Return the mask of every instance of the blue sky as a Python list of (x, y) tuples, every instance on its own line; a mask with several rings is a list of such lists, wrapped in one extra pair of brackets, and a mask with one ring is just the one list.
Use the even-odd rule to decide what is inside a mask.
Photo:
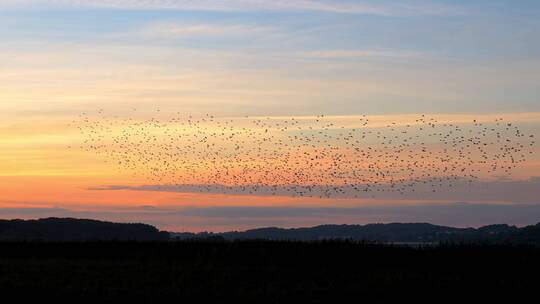
[[(66, 58), (73, 57), (76, 62), (58, 62), (56, 67), (84, 68), (86, 62), (99, 59), (104, 66), (109, 61), (117, 65), (145, 65), (149, 68), (162, 70), (161, 74), (182, 73), (186, 66), (185, 57), (195, 57), (189, 60), (209, 73), (231, 74), (258, 71), (270, 73), (257, 81), (270, 83), (286, 73), (286, 84), (254, 85), (258, 90), (287, 92), (299, 82), (309, 87), (328, 84), (319, 97), (309, 96), (312, 109), (339, 114), (351, 112), (384, 113), (415, 112), (523, 112), (539, 110), (538, 93), (540, 44), (540, 4), (534, 1), (361, 1), (260, 1), (238, 0), (227, 1), (73, 0), (63, 1), (25, 0), (0, 3), (2, 51), (30, 57), (38, 49), (51, 52), (66, 52)], [(293, 101), (294, 94), (282, 93), (287, 102), (299, 103), (295, 114), (307, 114), (306, 101)], [(341, 81), (364, 83), (366, 90), (342, 88), (332, 82)], [(270, 101), (266, 99), (263, 111), (277, 114)], [(92, 52), (99, 52), (101, 57), (96, 59)], [(121, 58), (121, 52), (127, 52), (128, 56)], [(209, 57), (216, 62), (207, 65)], [(35, 65), (29, 58), (26, 64)], [(276, 101), (276, 108), (283, 104)]]

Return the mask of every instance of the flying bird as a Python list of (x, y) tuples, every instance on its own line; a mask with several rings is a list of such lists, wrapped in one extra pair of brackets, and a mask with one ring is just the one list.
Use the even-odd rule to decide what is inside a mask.
[(484, 177), (508, 175), (532, 153), (535, 144), (534, 135), (526, 135), (514, 124), (497, 117), (492, 123), (474, 119), (470, 125), (445, 122), (422, 115), (407, 123), (390, 121), (383, 125), (370, 125), (371, 120), (365, 115), (356, 116), (355, 121), (346, 123), (330, 116), (278, 118), (271, 117), (259, 118), (222, 118), (208, 113), (199, 117), (178, 113), (163, 119), (163, 110), (156, 110), (155, 116), (145, 119), (130, 117), (108, 117), (102, 108), (94, 115), (83, 113), (72, 123), (82, 135), (79, 147), (84, 151), (94, 153), (123, 170), (145, 178), (148, 182), (199, 192), (239, 194), (287, 195), (297, 197), (318, 197), (322, 198), (375, 196), (380, 193), (402, 194), (450, 190), (460, 183), (470, 183)]

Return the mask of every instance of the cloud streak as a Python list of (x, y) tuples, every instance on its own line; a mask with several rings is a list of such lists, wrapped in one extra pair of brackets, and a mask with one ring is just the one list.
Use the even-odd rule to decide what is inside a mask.
[(145, 36), (149, 37), (162, 38), (215, 38), (220, 37), (233, 38), (250, 36), (264, 34), (272, 31), (273, 29), (266, 27), (262, 27), (254, 25), (242, 24), (221, 24), (201, 23), (189, 24), (191, 23), (161, 22), (162, 23), (151, 24), (142, 29), (141, 33)]
[[(476, 181), (471, 184), (464, 180), (455, 182), (452, 187), (444, 186), (433, 192), (430, 186), (415, 186), (415, 192), (400, 194), (389, 190), (391, 186), (378, 186), (379, 191), (374, 196), (379, 199), (402, 200), (400, 199), (425, 200), (468, 201), (523, 203), (537, 203), (540, 196), (540, 177), (532, 177), (527, 180), (508, 180), (504, 179), (484, 181)], [(90, 188), (89, 190), (100, 191), (116, 191), (120, 190), (183, 193), (198, 193), (257, 196), (263, 197), (274, 196), (291, 196), (294, 192), (289, 190), (290, 186), (249, 185), (241, 186), (207, 185), (143, 185), (139, 186), (114, 185)], [(307, 186), (295, 186), (295, 189), (304, 187), (306, 193), (310, 191), (308, 197), (324, 196), (329, 191), (334, 190), (331, 198), (369, 198), (373, 196), (373, 192), (360, 193), (347, 186), (338, 188), (342, 191), (335, 191), (336, 186), (317, 186), (310, 190)], [(356, 185), (361, 188), (367, 185)]]
[(321, 59), (334, 59), (339, 58), (346, 59), (348, 58), (355, 59), (367, 57), (404, 58), (418, 58), (422, 57), (422, 54), (417, 52), (401, 50), (324, 50), (320, 51), (315, 51), (305, 52), (298, 54), (302, 57)]
[(396, 2), (384, 1), (356, 1), (302, 0), (275, 0), (271, 1), (263, 0), (200, 0), (196, 1), (186, 0), (6, 0), (0, 3), (0, 7), (16, 8), (33, 7), (70, 7), (120, 9), (157, 10), (200, 11), (222, 11), (226, 12), (243, 11), (308, 11), (347, 14), (363, 14), (387, 16), (398, 15), (438, 15), (461, 12), (457, 7), (439, 4)]

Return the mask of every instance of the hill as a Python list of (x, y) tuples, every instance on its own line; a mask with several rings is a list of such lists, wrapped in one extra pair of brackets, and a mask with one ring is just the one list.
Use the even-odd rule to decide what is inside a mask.
[(299, 241), (348, 240), (389, 243), (422, 244), (443, 243), (449, 242), (458, 243), (532, 244), (540, 246), (540, 224), (533, 225), (520, 228), (503, 224), (485, 226), (478, 228), (459, 228), (435, 225), (427, 223), (400, 223), (356, 225), (323, 225), (312, 227), (286, 229), (274, 227), (252, 229), (244, 231), (233, 231), (218, 233), (192, 233), (188, 232), (178, 233), (160, 231), (151, 225), (135, 223), (117, 223), (86, 219), (62, 218), (46, 218), (37, 220), (0, 220), (0, 240), (51, 241), (131, 240), (142, 241), (193, 240), (261, 240)]
[(274, 227), (253, 229), (244, 231), (236, 231), (220, 233), (171, 233), (172, 237), (178, 239), (188, 239), (221, 238), (225, 240), (246, 240), (253, 239), (276, 240), (305, 241), (312, 241), (334, 239), (342, 239), (390, 243), (429, 243), (452, 242), (483, 242), (518, 244), (540, 244), (540, 224), (520, 228), (503, 224), (485, 226), (478, 228), (459, 228), (435, 225), (427, 223), (393, 223), (387, 224), (347, 225), (326, 225), (304, 228), (293, 228), (287, 229)]
[(30, 240), (53, 241), (78, 241), (101, 240), (168, 240), (170, 235), (166, 232), (161, 232), (156, 228), (148, 224), (116, 223), (85, 219), (63, 218), (47, 218), (36, 220), (0, 220), (0, 240)]

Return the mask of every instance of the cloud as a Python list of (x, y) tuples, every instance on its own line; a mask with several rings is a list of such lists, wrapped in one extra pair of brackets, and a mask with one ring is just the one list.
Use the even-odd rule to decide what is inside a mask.
[(323, 50), (321, 51), (314, 51), (299, 53), (300, 57), (315, 58), (324, 58), (328, 59), (345, 58), (353, 58), (372, 57), (405, 58), (419, 58), (423, 55), (417, 52), (401, 50)]
[(540, 217), (540, 204), (512, 204), (514, 205), (470, 203), (459, 202), (457, 203), (377, 206), (370, 206), (339, 208), (325, 207), (255, 207), (237, 206), (215, 207), (188, 207), (178, 213), (186, 216), (240, 218), (262, 217), (266, 218), (281, 217), (286, 217), (290, 218), (315, 216), (320, 217), (363, 216), (372, 218), (371, 222), (378, 222), (377, 218), (386, 221), (412, 221), (443, 222), (447, 223), (465, 218), (469, 219), (476, 218), (493, 223), (498, 222), (505, 222), (505, 218), (528, 218), (531, 223), (535, 223)]
[[(294, 186), (293, 191), (290, 186), (245, 185), (241, 186), (209, 185), (144, 185), (138, 186), (116, 185), (90, 188), (89, 190), (102, 191), (113, 191), (120, 190), (188, 193), (198, 193), (257, 196), (263, 197), (274, 196), (293, 196), (299, 192), (309, 193), (308, 197), (324, 197), (326, 193), (331, 193), (330, 198), (369, 198), (373, 196), (378, 199), (400, 200), (404, 199), (413, 200), (434, 200), (457, 201), (490, 202), (531, 203), (537, 203), (540, 196), (540, 178), (534, 177), (526, 180), (518, 180), (504, 179), (476, 181), (470, 183), (463, 179), (452, 182), (452, 187), (445, 185), (434, 188), (428, 184), (424, 185), (420, 183), (414, 188), (415, 192), (406, 192), (402, 194), (392, 191), (391, 186), (370, 186), (372, 190), (368, 192), (354, 190), (349, 186), (339, 187), (322, 185), (313, 187), (303, 186)], [(354, 185), (362, 190), (368, 185)]]
[(418, 2), (377, 1), (369, 0), (362, 1), (336, 0), (249, 0), (199, 0), (195, 1), (189, 0), (4, 0), (0, 3), (0, 7), (74, 7), (120, 9), (139, 9), (144, 10), (155, 9), (159, 10), (231, 11), (313, 11), (346, 14), (364, 14), (388, 16), (393, 15), (437, 15), (460, 12), (461, 8), (436, 3)]
[(57, 216), (65, 213), (70, 211), (68, 209), (60, 208), (41, 208), (31, 207), (27, 208), (21, 207), (19, 208), (0, 208), (0, 216), (4, 217), (7, 215), (11, 215), (16, 214), (23, 217), (30, 216), (40, 216), (44, 215), (51, 216), (55, 215)]
[(271, 28), (245, 24), (221, 24), (199, 23), (194, 24), (170, 22), (162, 22), (146, 26), (141, 32), (144, 36), (160, 38), (194, 38), (209, 37), (214, 38), (219, 37), (236, 38), (264, 34), (272, 31)]

